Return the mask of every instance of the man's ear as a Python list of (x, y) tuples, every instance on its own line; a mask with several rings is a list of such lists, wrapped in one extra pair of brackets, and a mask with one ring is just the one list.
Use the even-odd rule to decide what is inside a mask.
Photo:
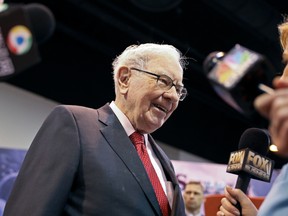
[(131, 70), (130, 72), (129, 68), (125, 67), (120, 67), (118, 70), (117, 80), (119, 88), (121, 93), (126, 93), (128, 89), (129, 85), (130, 78), (131, 76)]

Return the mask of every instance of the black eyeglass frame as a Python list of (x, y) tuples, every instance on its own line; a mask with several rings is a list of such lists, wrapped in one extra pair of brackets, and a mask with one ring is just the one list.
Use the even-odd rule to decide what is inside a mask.
[[(183, 101), (186, 97), (188, 92), (187, 93), (187, 89), (183, 86), (174, 84), (172, 79), (168, 76), (164, 74), (161, 75), (153, 73), (149, 71), (144, 70), (132, 67), (131, 66), (130, 70), (136, 70), (136, 71), (145, 73), (153, 76), (157, 78), (157, 84), (159, 80), (169, 80), (170, 85), (164, 84), (168, 87), (170, 87), (166, 89), (169, 90), (174, 86), (176, 90), (179, 100), (179, 101)], [(163, 79), (160, 78), (162, 77)], [(163, 78), (164, 77), (166, 78)]]

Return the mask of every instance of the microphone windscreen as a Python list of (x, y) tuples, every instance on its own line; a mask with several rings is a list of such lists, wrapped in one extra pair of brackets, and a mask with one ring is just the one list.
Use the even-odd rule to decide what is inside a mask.
[(48, 7), (38, 3), (34, 3), (30, 4), (26, 4), (24, 8), (29, 18), (34, 35), (36, 42), (40, 44), (46, 41), (53, 33), (55, 29), (55, 19), (53, 14)]
[(244, 131), (244, 132), (241, 136), (239, 142), (238, 148), (241, 149), (248, 148), (264, 156), (265, 155), (267, 155), (269, 148), (269, 147), (271, 144), (271, 139), (269, 133), (266, 129), (252, 128), (250, 128)]

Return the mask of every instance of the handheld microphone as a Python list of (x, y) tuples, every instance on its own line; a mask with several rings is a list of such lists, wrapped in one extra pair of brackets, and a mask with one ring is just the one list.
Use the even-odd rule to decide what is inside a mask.
[[(238, 175), (235, 187), (241, 190), (246, 194), (251, 178), (256, 179), (261, 181), (270, 182), (274, 166), (274, 161), (266, 157), (268, 151), (271, 144), (271, 139), (269, 134), (266, 129), (253, 128), (249, 128), (241, 135), (238, 147), (240, 149), (237, 151), (231, 152), (226, 172)], [(237, 202), (237, 208), (241, 211), (241, 206)]]
[(41, 59), (38, 52), (38, 44), (40, 44), (47, 40), (52, 34), (55, 28), (55, 20), (51, 11), (45, 6), (37, 3), (27, 4), (29, 5), (17, 4), (8, 5), (6, 4), (1, 5), (0, 12), (0, 80), (6, 79), (18, 73), (39, 62)]
[(206, 75), (215, 92), (228, 104), (237, 111), (250, 118), (255, 114), (255, 110), (253, 104), (254, 99), (260, 94), (264, 92), (272, 94), (274, 90), (271, 88), (272, 84), (274, 69), (268, 60), (262, 55), (246, 48), (238, 44), (236, 44), (228, 53), (220, 52), (211, 52), (206, 58), (203, 63), (203, 68)]

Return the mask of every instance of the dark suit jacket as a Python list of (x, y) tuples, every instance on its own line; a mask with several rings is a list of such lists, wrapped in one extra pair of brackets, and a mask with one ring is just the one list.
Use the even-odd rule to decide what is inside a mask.
[[(5, 216), (48, 216), (66, 215), (77, 216), (81, 215), (126, 216), (152, 216), (161, 214), (152, 186), (134, 147), (122, 126), (107, 103), (106, 105), (97, 110), (78, 106), (57, 106), (46, 119), (34, 139), (27, 153), (12, 191), (5, 208)], [(172, 182), (174, 189), (174, 198), (172, 210), (172, 215), (179, 216), (185, 215), (184, 205), (180, 189), (170, 161), (166, 155), (149, 135), (149, 139), (162, 165), (168, 180)]]

